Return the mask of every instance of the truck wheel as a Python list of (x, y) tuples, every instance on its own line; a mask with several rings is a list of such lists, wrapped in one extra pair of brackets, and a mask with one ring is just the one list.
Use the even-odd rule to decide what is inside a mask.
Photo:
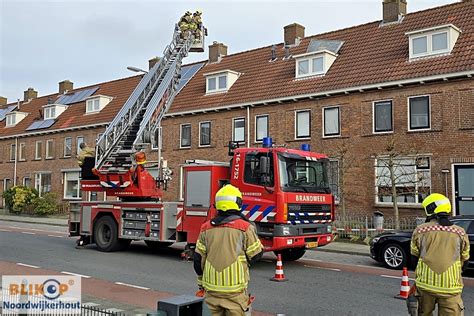
[(118, 232), (117, 225), (112, 217), (108, 216), (103, 216), (97, 220), (94, 226), (94, 237), (98, 250), (105, 252), (109, 252), (116, 251), (121, 249), (126, 246), (126, 242), (131, 243), (127, 240), (120, 241), (118, 237)]
[(172, 246), (172, 242), (153, 241), (149, 240), (145, 240), (146, 245), (151, 249), (155, 251), (158, 250), (162, 250), (168, 248), (171, 244)]
[(277, 255), (280, 254), (281, 254), (282, 260), (285, 261), (295, 261), (301, 258), (305, 253), (305, 248), (287, 248), (289, 249), (285, 249), (273, 252)]

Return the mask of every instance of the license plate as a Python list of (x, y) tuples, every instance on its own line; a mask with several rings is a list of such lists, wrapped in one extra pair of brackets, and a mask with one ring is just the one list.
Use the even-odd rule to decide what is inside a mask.
[(318, 246), (318, 242), (307, 242), (306, 244), (306, 248), (316, 248)]

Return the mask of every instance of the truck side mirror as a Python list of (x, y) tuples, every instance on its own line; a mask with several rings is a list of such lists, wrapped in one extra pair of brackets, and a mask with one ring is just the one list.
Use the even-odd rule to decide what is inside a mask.
[(260, 175), (266, 175), (270, 174), (270, 157), (265, 156), (261, 156), (260, 158), (259, 165), (259, 171)]

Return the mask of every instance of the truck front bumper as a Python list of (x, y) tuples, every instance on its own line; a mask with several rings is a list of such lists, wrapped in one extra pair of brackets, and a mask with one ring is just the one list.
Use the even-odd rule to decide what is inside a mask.
[(272, 251), (290, 248), (314, 248), (326, 245), (333, 241), (334, 237), (332, 233), (332, 226), (329, 224), (311, 224), (289, 225), (281, 225), (277, 224), (272, 227), (259, 227), (258, 232), (266, 252), (267, 251)]

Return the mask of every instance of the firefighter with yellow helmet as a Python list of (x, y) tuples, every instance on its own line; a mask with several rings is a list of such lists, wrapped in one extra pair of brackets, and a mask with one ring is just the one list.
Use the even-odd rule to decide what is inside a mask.
[(463, 285), (461, 273), (463, 264), (469, 259), (470, 244), (466, 233), (462, 227), (453, 224), (448, 217), (451, 212), (451, 204), (448, 198), (442, 194), (434, 193), (424, 199), (422, 204), (427, 216), (426, 222), (415, 229), (411, 241), (411, 254), (419, 258), (416, 270), (416, 296), (418, 300), (418, 315), (431, 315), (438, 303), (438, 315), (463, 315), (464, 306), (461, 296)]
[(216, 217), (203, 224), (196, 244), (196, 251), (194, 255), (194, 268), (198, 276), (198, 286), (205, 291), (205, 301), (212, 315), (244, 315), (249, 308), (250, 301), (247, 289), (249, 278), (249, 264), (260, 259), (263, 253), (263, 247), (256, 233), (255, 226), (251, 223), (241, 214), (242, 200), (242, 195), (238, 188), (227, 183), (215, 195), (215, 206), (218, 213)]

